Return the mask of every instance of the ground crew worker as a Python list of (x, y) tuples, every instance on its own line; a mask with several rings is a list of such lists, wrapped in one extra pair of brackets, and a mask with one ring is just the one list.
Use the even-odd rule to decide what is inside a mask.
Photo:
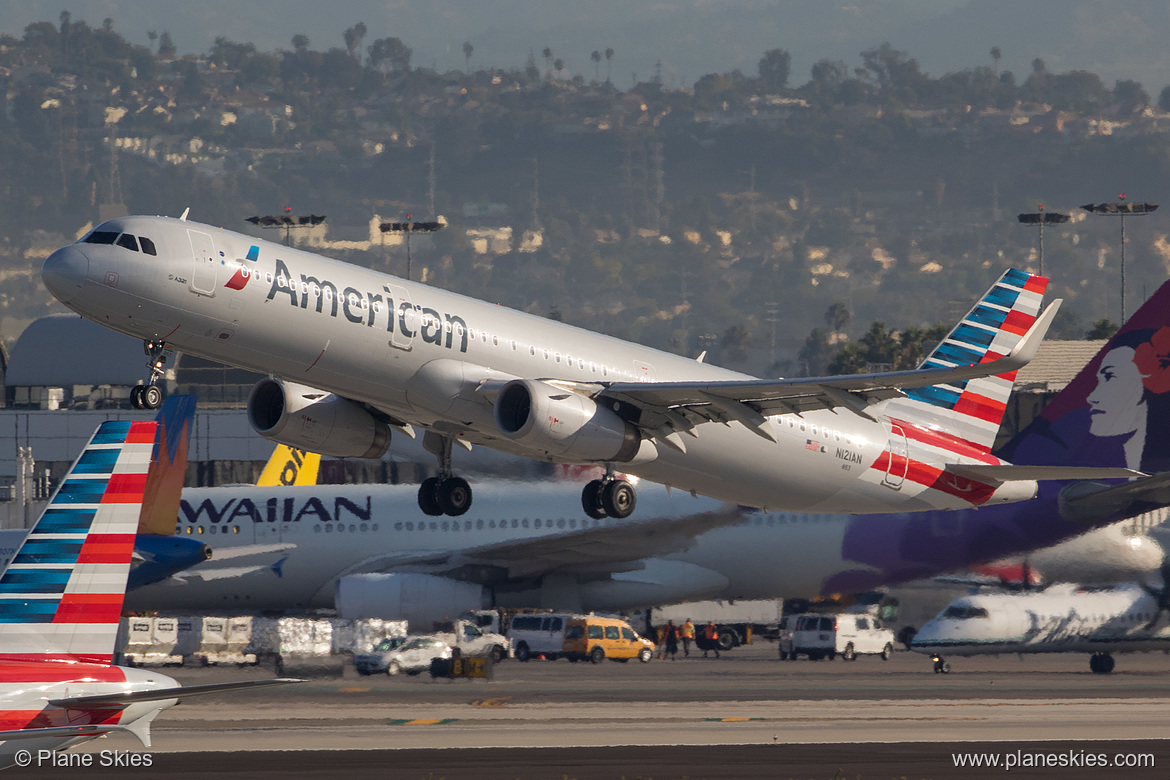
[(703, 657), (707, 657), (708, 649), (714, 651), (716, 659), (720, 657), (717, 641), (718, 635), (718, 631), (716, 626), (713, 621), (709, 621), (707, 625), (703, 628), (703, 637), (705, 641), (705, 647)]
[(684, 623), (681, 630), (685, 657), (689, 657), (689, 649), (692, 642), (695, 638), (695, 627), (689, 616)]

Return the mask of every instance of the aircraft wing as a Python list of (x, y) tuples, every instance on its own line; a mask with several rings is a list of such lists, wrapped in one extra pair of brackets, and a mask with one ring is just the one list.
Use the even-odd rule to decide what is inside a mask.
[[(763, 423), (766, 415), (842, 408), (871, 419), (866, 407), (883, 400), (905, 395), (903, 390), (943, 384), (953, 384), (980, 377), (997, 375), (1017, 370), (1033, 358), (1061, 303), (1059, 299), (1047, 307), (1008, 355), (983, 363), (964, 366), (814, 378), (679, 382), (623, 382), (610, 384), (597, 394), (597, 399), (615, 404), (620, 414), (659, 438), (678, 432), (685, 432), (702, 422), (730, 422), (736, 419), (766, 438), (775, 439)], [(669, 442), (680, 447), (679, 438), (673, 437)]]
[(638, 568), (637, 561), (687, 548), (700, 533), (715, 527), (733, 525), (743, 521), (743, 514), (729, 504), (723, 512), (680, 519), (658, 519), (641, 522), (626, 520), (616, 524), (521, 540), (496, 543), (463, 550), (414, 556), (378, 556), (362, 562), (343, 573), (411, 572), (442, 575), (473, 582), (487, 575), (486, 570), (497, 573), (503, 569), (509, 578), (519, 579), (551, 573), (611, 573)]
[(70, 697), (48, 700), (49, 705), (70, 709), (101, 709), (124, 708), (135, 703), (171, 700), (244, 689), (298, 683), (305, 680), (293, 678), (275, 678), (270, 679), (176, 687), (171, 688)]

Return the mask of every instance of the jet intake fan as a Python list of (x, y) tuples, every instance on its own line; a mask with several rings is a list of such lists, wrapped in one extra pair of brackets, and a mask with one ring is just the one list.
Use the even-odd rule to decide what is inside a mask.
[(494, 412), (496, 425), (503, 435), (516, 442), (555, 458), (575, 462), (629, 462), (638, 455), (641, 443), (640, 435), (635, 428), (608, 409), (601, 407), (592, 399), (542, 381), (521, 379), (507, 382), (496, 397)]
[(390, 428), (357, 403), (310, 387), (267, 377), (256, 384), (250, 394), (247, 406), (248, 420), (256, 432), (266, 438), (288, 446), (337, 457), (380, 458), (387, 450), (391, 437)]

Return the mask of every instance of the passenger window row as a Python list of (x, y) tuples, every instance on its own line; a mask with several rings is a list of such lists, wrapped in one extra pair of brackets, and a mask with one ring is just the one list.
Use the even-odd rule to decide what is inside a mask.
[(101, 231), (95, 230), (86, 235), (80, 242), (84, 243), (110, 245), (116, 245), (135, 252), (141, 251), (145, 254), (153, 256), (157, 255), (156, 247), (152, 240), (146, 237), (137, 237), (128, 233), (117, 233), (109, 231)]

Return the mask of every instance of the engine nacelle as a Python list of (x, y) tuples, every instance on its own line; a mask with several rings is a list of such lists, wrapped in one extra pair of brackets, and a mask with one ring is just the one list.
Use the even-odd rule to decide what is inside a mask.
[(541, 381), (518, 379), (506, 383), (497, 395), (494, 413), (497, 427), (507, 438), (551, 456), (575, 462), (629, 462), (638, 455), (641, 439), (636, 429), (613, 412), (600, 406), (592, 399)]
[(248, 400), (247, 413), (250, 424), (261, 436), (285, 445), (336, 457), (380, 458), (387, 450), (391, 437), (390, 428), (359, 405), (338, 396), (299, 384), (266, 378), (254, 385)]
[(411, 632), (427, 632), (434, 622), (454, 619), (466, 610), (489, 607), (491, 601), (486, 589), (479, 585), (426, 574), (347, 574), (337, 580), (335, 595), (335, 608), (342, 619), (377, 618), (408, 621)]

